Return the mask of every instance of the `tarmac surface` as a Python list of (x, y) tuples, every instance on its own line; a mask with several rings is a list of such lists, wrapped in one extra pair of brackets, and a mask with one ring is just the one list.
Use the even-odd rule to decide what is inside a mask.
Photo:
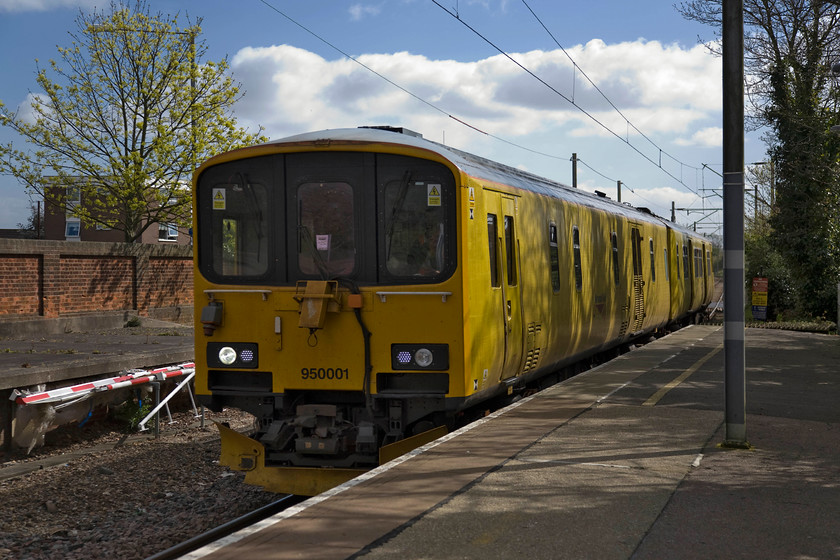
[(807, 560), (840, 558), (840, 337), (774, 330), (746, 329), (746, 431), (750, 449), (724, 449), (723, 327), (699, 326), (686, 328), (528, 398), (298, 506), (185, 557), (239, 560), (243, 558), (486, 559), (696, 559), (723, 558)]

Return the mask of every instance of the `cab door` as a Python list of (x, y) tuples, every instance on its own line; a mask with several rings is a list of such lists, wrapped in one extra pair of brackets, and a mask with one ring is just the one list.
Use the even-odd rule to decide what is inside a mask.
[[(521, 369), (524, 336), (521, 285), (521, 276), (518, 235), (517, 199), (500, 193), (486, 193), (496, 200), (489, 206), (491, 210), (487, 219), (497, 221), (495, 250), (499, 273), (498, 281), (501, 289), (494, 292), (500, 298), (501, 316), (499, 320), (503, 323), (504, 343), (504, 359), (501, 380), (517, 376)], [(491, 212), (497, 208), (497, 215)]]

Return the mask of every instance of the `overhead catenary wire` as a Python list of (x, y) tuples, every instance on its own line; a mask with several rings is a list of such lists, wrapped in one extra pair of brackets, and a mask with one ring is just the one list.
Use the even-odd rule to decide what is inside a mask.
[[(609, 181), (613, 183), (617, 183), (619, 181), (610, 177), (599, 171), (591, 166), (579, 157), (577, 159), (578, 164), (582, 165), (591, 171), (604, 179)], [(622, 186), (625, 187), (638, 198), (652, 205), (656, 204), (655, 202), (650, 200), (638, 193), (631, 186), (626, 183), (622, 181)]]
[[(699, 197), (699, 193), (661, 165), (661, 153), (666, 153), (654, 144), (660, 151), (660, 162), (656, 161), (629, 141), (629, 127), (631, 126), (650, 142), (653, 142), (643, 134), (619, 112), (626, 122), (628, 127), (628, 134), (626, 138), (602, 122), (596, 117), (569, 97), (561, 92), (511, 56), (503, 49), (494, 43), (465, 21), (456, 13), (445, 7), (436, 0), (432, 0), (432, 2), (467, 28), (506, 58), (564, 100), (570, 104), (607, 132), (626, 144), (639, 155), (654, 165), (695, 195)], [(687, 165), (680, 162), (681, 165)]]
[(442, 114), (458, 123), (479, 133), (509, 145), (537, 155), (559, 160), (563, 160), (564, 158), (524, 146), (493, 134), (487, 132), (451, 114), (427, 100), (416, 94), (372, 68), (300, 23), (266, 0), (259, 1), (304, 31), (353, 62), (364, 68), (393, 86), (432, 109)]
[[(426, 106), (463, 126), (488, 137), (524, 151), (556, 160), (564, 161), (564, 157), (548, 153), (531, 148), (485, 131), (470, 123), (452, 114), (413, 92), (367, 65), (360, 60), (305, 26), (266, 0), (259, 0), (266, 6), (305, 32), (335, 51)], [(629, 138), (625, 139), (610, 129), (596, 118), (575, 104), (560, 92), (553, 88), (530, 71), (523, 67), (480, 34), (476, 33), (509, 59), (521, 67), (527, 72), (545, 84), (609, 132), (624, 142), (640, 155), (694, 194), (700, 196), (697, 192), (667, 170), (661, 166), (661, 148), (658, 163), (630, 143)], [(583, 164), (589, 169), (605, 178), (606, 176), (587, 164)], [(647, 202), (655, 204), (639, 195), (629, 186), (628, 190)], [(452, 14), (437, 2), (432, 0), (440, 7), (461, 21), (459, 16)], [(627, 120), (629, 126), (641, 133)], [(674, 157), (666, 153), (671, 158), (685, 166)]]
[(577, 63), (551, 32), (541, 19), (529, 5), (526, 0), (521, 1), (541, 26), (569, 60), (572, 64), (574, 69), (580, 72), (581, 74), (613, 109), (619, 115), (624, 119), (628, 127), (630, 127), (659, 151), (659, 164), (660, 168), (663, 154), (683, 166), (697, 170), (701, 168), (683, 162), (663, 149), (636, 126), (629, 119), (598, 86)]

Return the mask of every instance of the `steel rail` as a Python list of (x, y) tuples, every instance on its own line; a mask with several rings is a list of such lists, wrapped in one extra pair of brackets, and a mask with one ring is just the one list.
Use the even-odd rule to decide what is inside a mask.
[(203, 546), (217, 540), (234, 532), (295, 505), (308, 498), (290, 494), (282, 498), (191, 538), (183, 542), (150, 556), (145, 560), (170, 560), (178, 558)]

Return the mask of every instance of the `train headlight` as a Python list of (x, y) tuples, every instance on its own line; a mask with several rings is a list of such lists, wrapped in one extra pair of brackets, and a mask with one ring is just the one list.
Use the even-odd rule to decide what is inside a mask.
[(218, 353), (218, 358), (221, 363), (225, 365), (230, 365), (234, 363), (237, 358), (237, 353), (233, 348), (229, 346), (225, 346), (220, 349)]
[(212, 368), (235, 368), (252, 369), (258, 367), (258, 346), (256, 343), (234, 342), (213, 342), (207, 344), (206, 355), (208, 366)]
[(432, 352), (426, 348), (421, 348), (415, 352), (414, 356), (415, 362), (419, 367), (425, 368), (429, 367), (433, 362), (434, 357)]
[(425, 370), (441, 371), (449, 369), (449, 349), (447, 344), (392, 344), (391, 348), (392, 366), (393, 370)]

